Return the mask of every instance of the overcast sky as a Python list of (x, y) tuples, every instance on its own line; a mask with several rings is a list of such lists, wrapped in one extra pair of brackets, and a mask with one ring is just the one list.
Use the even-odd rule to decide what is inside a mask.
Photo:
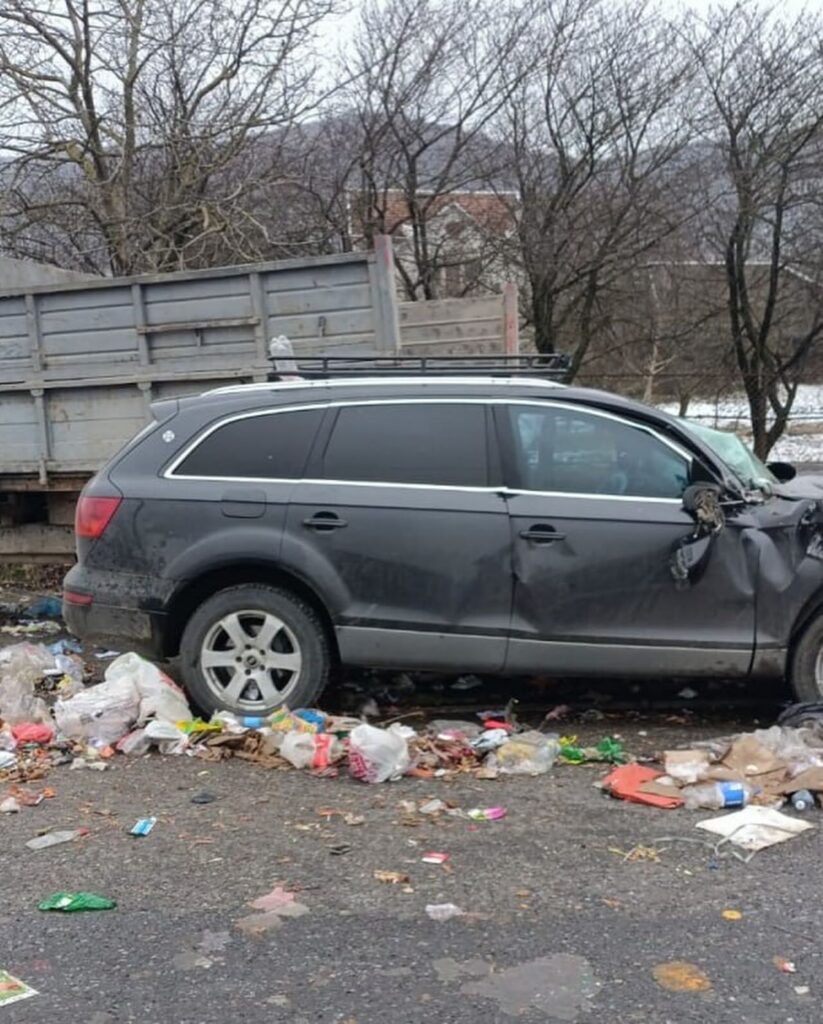
[[(344, 14), (326, 20), (319, 33), (319, 46), (324, 57), (331, 57), (352, 35), (357, 18), (357, 11), (360, 6), (359, 0), (349, 0), (349, 10)], [(729, 7), (735, 0), (658, 0), (662, 9), (674, 12), (681, 9), (690, 8), (702, 13), (716, 6)], [(821, 0), (762, 0), (762, 6), (771, 6), (786, 14), (796, 16), (806, 9), (810, 11), (820, 9)], [(620, 0), (605, 0), (606, 3), (618, 4)]]

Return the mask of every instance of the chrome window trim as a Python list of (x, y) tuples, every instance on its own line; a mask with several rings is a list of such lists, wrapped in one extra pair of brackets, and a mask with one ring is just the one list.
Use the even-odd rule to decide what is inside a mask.
[[(502, 400), (497, 404), (536, 406), (541, 409), (549, 406), (553, 408), (560, 408), (567, 412), (570, 408), (576, 411), (582, 411), (589, 415), (611, 420), (625, 426), (642, 431), (650, 435), (672, 450), (688, 463), (692, 462), (694, 456), (675, 442), (658, 433), (654, 428), (648, 425), (627, 420), (621, 416), (610, 412), (575, 403), (552, 402), (551, 400), (538, 402), (526, 399), (514, 399)], [(678, 500), (676, 499), (661, 499), (665, 500)]]
[[(532, 406), (543, 410), (547, 405), (567, 411), (579, 409), (577, 403), (571, 403), (500, 398), (466, 397), (430, 398), (397, 397), (393, 398), (342, 400), (294, 405), (254, 410), (229, 415), (212, 424), (185, 447), (161, 475), (166, 479), (205, 482), (304, 484), (316, 485), (370, 487), (466, 493), (498, 493), (501, 497), (531, 495), (551, 497), (681, 505), (681, 499), (628, 495), (590, 494), (583, 492), (549, 491), (502, 487), (482, 487), (391, 482), (339, 480), (330, 478), (294, 478), (188, 475), (175, 473), (176, 468), (201, 444), (214, 432), (224, 426), (240, 420), (288, 412), (319, 410), (357, 406), (427, 404), (514, 405)], [(585, 413), (614, 421), (644, 431), (677, 453), (688, 463), (694, 457), (647, 425), (627, 421), (618, 415), (586, 406), (581, 407)]]

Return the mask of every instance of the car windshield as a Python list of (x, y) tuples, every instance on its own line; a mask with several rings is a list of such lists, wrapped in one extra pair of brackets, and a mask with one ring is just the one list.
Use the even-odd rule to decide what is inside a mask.
[(768, 468), (737, 435), (731, 432), (708, 427), (687, 419), (681, 419), (682, 425), (699, 440), (708, 445), (725, 464), (730, 467), (747, 487), (771, 492), (772, 488), (778, 481)]

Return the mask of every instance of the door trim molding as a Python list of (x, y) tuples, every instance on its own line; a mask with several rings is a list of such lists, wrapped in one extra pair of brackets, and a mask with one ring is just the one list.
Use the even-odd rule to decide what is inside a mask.
[(616, 675), (661, 676), (748, 676), (753, 654), (753, 645), (736, 647), (722, 646), (674, 646), (544, 640), (528, 640), (515, 637), (510, 640), (505, 665), (505, 673), (538, 672), (547, 674), (593, 676), (609, 673)]
[(373, 627), (337, 626), (335, 630), (342, 663), (347, 664), (396, 669), (423, 669), (431, 671), (448, 671), (494, 673), (502, 671), (505, 658), (507, 641), (506, 636), (392, 629)]

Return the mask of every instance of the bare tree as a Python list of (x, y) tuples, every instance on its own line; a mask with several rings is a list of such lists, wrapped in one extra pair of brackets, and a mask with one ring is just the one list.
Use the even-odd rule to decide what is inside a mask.
[(352, 54), (345, 62), (345, 73), (352, 82), (348, 99), (357, 116), (360, 141), (359, 182), (355, 181), (355, 216), (366, 239), (380, 232), (397, 236), (398, 268), (407, 298), (437, 298), (441, 270), (465, 259), (464, 246), (455, 245), (452, 234), (437, 224), (445, 209), (461, 191), (481, 189), (480, 160), (488, 161), (490, 144), (483, 131), (502, 106), (513, 87), (512, 76), (501, 73), (525, 38), (530, 16), (530, 4), (522, 3), (515, 8), (501, 8), (485, 0), (388, 0), (383, 4), (371, 2), (364, 7)]
[(788, 20), (776, 9), (766, 10), (747, 2), (737, 2), (730, 10), (716, 9), (705, 22), (693, 18), (688, 41), (702, 81), (701, 133), (716, 150), (716, 159), (707, 165), (700, 202), (712, 214), (704, 223), (708, 258), (719, 261), (725, 276), (729, 339), (749, 405), (755, 451), (763, 458), (784, 432), (805, 366), (823, 330), (823, 295), (820, 268), (821, 235), (814, 231), (814, 216), (823, 199), (820, 159), (823, 154), (823, 59), (821, 19), (807, 15)]
[(262, 185), (283, 173), (277, 155), (286, 130), (316, 101), (309, 47), (313, 29), (329, 11), (332, 0), (125, 0), (98, 5), (91, 0), (2, 0), (0, 7), (0, 145), (13, 156), (3, 170), (2, 235), (12, 248), (40, 238), (62, 248), (68, 260), (91, 269), (121, 274), (142, 270), (162, 270), (213, 262), (222, 252), (253, 259), (266, 244), (267, 227), (256, 204)]
[(497, 137), (509, 148), (518, 197), (512, 202), (519, 229), (510, 256), (527, 283), (530, 322), (538, 351), (568, 350), (572, 355), (572, 377), (580, 370), (593, 342), (605, 332), (610, 316), (610, 294), (639, 258), (645, 259), (680, 222), (675, 193), (678, 159), (688, 140), (682, 117), (677, 116), (690, 69), (674, 32), (645, 0), (631, 0), (618, 9), (595, 0), (553, 0), (531, 26), (532, 46), (518, 57), (527, 67), (496, 123)]

